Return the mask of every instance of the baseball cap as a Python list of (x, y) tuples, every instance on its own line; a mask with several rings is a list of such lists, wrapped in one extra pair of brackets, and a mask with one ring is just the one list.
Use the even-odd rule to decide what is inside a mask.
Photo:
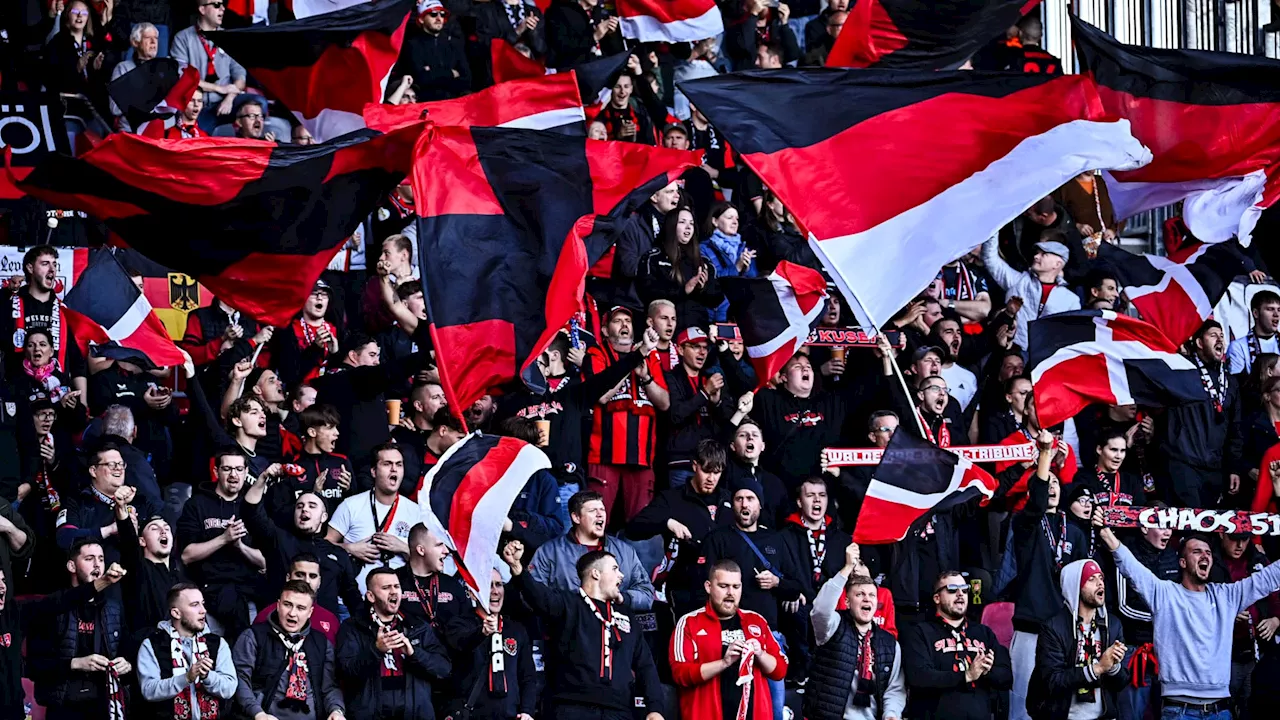
[(611, 307), (606, 318), (611, 319), (618, 313), (624, 313), (630, 316), (635, 317), (632, 309), (622, 305), (616, 305)]
[(313, 292), (323, 292), (332, 296), (332, 288), (324, 279), (318, 279), (313, 287)]
[(664, 137), (670, 131), (676, 130), (684, 134), (688, 137), (689, 135), (689, 130), (683, 123), (677, 122), (671, 122), (664, 127), (663, 133)]
[(416, 12), (420, 15), (434, 9), (444, 9), (441, 0), (418, 0), (416, 7)]
[(915, 350), (911, 357), (911, 364), (914, 364), (920, 361), (924, 356), (930, 352), (935, 353), (941, 360), (947, 356), (940, 347), (934, 346), (923, 346)]
[(704, 330), (699, 327), (694, 326), (683, 329), (677, 336), (676, 341), (676, 345), (682, 345), (686, 343), (708, 343), (708, 338)]
[(1054, 241), (1038, 242), (1035, 247), (1043, 252), (1053, 254), (1065, 259), (1069, 259), (1069, 250), (1064, 244)]

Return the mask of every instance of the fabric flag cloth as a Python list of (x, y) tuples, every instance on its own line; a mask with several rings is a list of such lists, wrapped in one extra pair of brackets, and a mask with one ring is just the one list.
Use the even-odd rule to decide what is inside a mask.
[(293, 0), (292, 7), (295, 18), (301, 20), (312, 16), (330, 13), (367, 2), (370, 0)]
[(825, 280), (819, 271), (783, 260), (769, 276), (758, 278), (722, 278), (719, 283), (729, 303), (730, 314), (737, 319), (747, 353), (759, 380), (757, 390), (766, 386), (805, 342), (809, 334), (819, 323), (826, 312), (829, 303)]
[(1072, 17), (1073, 36), (1082, 72), (1095, 80), (1102, 105), (1109, 114), (1130, 119), (1134, 136), (1151, 149), (1155, 160), (1144, 168), (1112, 173), (1107, 185), (1118, 219), (1184, 200), (1184, 220), (1195, 237), (1204, 242), (1222, 242), (1235, 235), (1247, 247), (1260, 212), (1280, 197), (1280, 182), (1275, 165), (1280, 156), (1280, 61), (1266, 57), (1217, 52), (1157, 49), (1121, 44), (1092, 25)]
[(414, 0), (374, 0), (329, 13), (273, 25), (262, 24), (217, 33), (217, 45), (242, 65), (270, 97), (283, 103), (319, 141), (327, 140), (364, 127), (361, 115), (365, 104), (382, 100), (386, 79), (400, 52), (407, 20), (414, 7)]
[(369, 128), (384, 131), (427, 120), (438, 126), (479, 127), (503, 127), (561, 131), (565, 133), (585, 136), (585, 114), (576, 75), (570, 72), (505, 82), (456, 99), (401, 105), (371, 103), (364, 107), (364, 121)]
[(693, 42), (716, 37), (725, 31), (721, 11), (714, 0), (617, 0), (616, 8), (623, 37), (643, 42)]
[(862, 544), (886, 544), (903, 540), (913, 524), (927, 515), (942, 512), (977, 498), (984, 505), (992, 498), (998, 487), (997, 480), (965, 458), (905, 432), (894, 433), (868, 486), (853, 541)]
[(491, 39), (490, 46), (492, 76), (495, 84), (517, 79), (536, 78), (546, 75), (548, 71), (544, 63), (524, 55), (503, 38), (496, 37)]
[(1150, 154), (1130, 134), (1127, 121), (1102, 122), (1092, 81), (1076, 76), (1049, 78), (1032, 74), (806, 69), (743, 72), (680, 83), (680, 88), (808, 231), (811, 245), (864, 327), (880, 327), (934, 279), (938, 268), (966, 254), (1036, 202), (1082, 172), (1096, 168), (1136, 168), (1150, 160)]
[(449, 448), (425, 476), (422, 492), (430, 501), (421, 503), (423, 523), (450, 546), (462, 579), (477, 597), (487, 597), (501, 534), (512, 504), (533, 474), (550, 468), (551, 464), (546, 454), (536, 447), (515, 438), (471, 433)]
[(413, 144), (423, 128), (421, 124), (381, 135), (367, 129), (327, 143), (305, 146), (230, 138), (199, 138), (176, 141), (154, 141), (127, 134), (113, 134), (81, 157), (51, 156), (19, 184), (25, 191), (58, 207), (84, 211), (104, 222), (122, 241), (161, 265), (193, 277), (226, 303), (267, 325), (287, 326), (304, 304), (316, 280), (345, 241), (410, 170)]
[(1032, 322), (1029, 326), (1028, 368), (1033, 382), (1038, 416), (1042, 427), (1051, 427), (1072, 417), (1092, 403), (1114, 406), (1136, 404), (1143, 407), (1160, 408), (1204, 400), (1207, 396), (1198, 370), (1158, 328), (1140, 320), (1105, 310), (1083, 310), (1052, 315)]
[(170, 338), (164, 325), (154, 312), (151, 305), (110, 249), (102, 249), (93, 252), (88, 265), (64, 300), (67, 320), (85, 357), (102, 357), (134, 363), (145, 370), (183, 365), (187, 360)]
[(108, 86), (108, 94), (121, 110), (130, 126), (137, 134), (162, 139), (165, 130), (174, 125), (174, 119), (188, 104), (199, 86), (200, 78), (199, 70), (193, 66), (183, 66), (172, 58), (158, 58), (145, 62), (111, 81)]
[(534, 361), (581, 307), (587, 269), (607, 251), (629, 215), (659, 189), (674, 181), (686, 169), (700, 165), (701, 154), (620, 142), (590, 141), (557, 133), (519, 129), (435, 127), (423, 135), (415, 152), (412, 180), (417, 212), (421, 276), (443, 389), (451, 407), (461, 411), (483, 395), (520, 378), (539, 391), (545, 384)]
[(30, 174), (34, 168), (56, 153), (70, 154), (71, 148), (65, 123), (63, 102), (57, 94), (14, 92), (3, 95), (6, 102), (0, 103), (0, 129), (9, 126), (21, 126), (21, 131), (16, 127), (3, 134), (2, 143), (6, 172), (0, 176), (0, 207), (13, 207), (26, 193), (17, 184)]
[(1253, 271), (1253, 264), (1243, 254), (1236, 243), (1203, 244), (1181, 263), (1156, 255), (1135, 255), (1108, 243), (1099, 245), (1098, 259), (1114, 270), (1125, 294), (1144, 320), (1159, 329), (1165, 337), (1176, 345), (1187, 341), (1210, 315), (1229, 287), (1235, 277)]
[(827, 58), (826, 67), (866, 68), (870, 67), (925, 70), (957, 69), (985, 45), (1002, 34), (1039, 3), (1039, 0), (857, 0), (849, 9), (848, 17)]

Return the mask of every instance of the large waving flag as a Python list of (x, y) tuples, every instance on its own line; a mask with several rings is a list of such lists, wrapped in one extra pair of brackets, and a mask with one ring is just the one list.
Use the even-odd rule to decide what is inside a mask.
[(262, 24), (217, 33), (217, 45), (243, 66), (271, 97), (283, 103), (319, 140), (327, 140), (363, 127), (361, 115), (364, 104), (382, 100), (384, 81), (399, 56), (407, 19), (414, 6), (414, 0), (374, 0), (329, 13), (274, 25)]
[(849, 9), (848, 17), (826, 61), (826, 67), (871, 67), (924, 70), (957, 69), (986, 44), (996, 38), (1038, 4), (1040, 0), (857, 0)]
[(364, 120), (370, 128), (386, 131), (394, 128), (427, 120), (438, 126), (481, 127), (505, 127), (560, 131), (565, 133), (585, 136), (585, 113), (575, 73), (571, 71), (532, 78), (519, 79), (497, 84), (478, 92), (455, 99), (402, 105), (370, 104), (364, 107)]
[(163, 266), (190, 275), (228, 304), (268, 325), (286, 326), (303, 306), (316, 280), (343, 243), (410, 170), (413, 145), (422, 129), (421, 123), (382, 135), (366, 129), (326, 143), (308, 146), (278, 145), (257, 140), (222, 138), (154, 141), (127, 134), (113, 134), (81, 157), (53, 156), (36, 168), (19, 186), (30, 194), (61, 208), (81, 210), (104, 222), (124, 242)]
[(737, 320), (747, 352), (759, 380), (759, 387), (764, 387), (802, 346), (827, 310), (828, 298), (825, 280), (819, 271), (782, 260), (769, 276), (758, 278), (722, 278), (719, 283), (729, 303), (730, 313)]
[(199, 70), (193, 66), (182, 66), (173, 58), (157, 58), (143, 63), (111, 81), (108, 86), (108, 94), (121, 110), (129, 124), (138, 135), (163, 139), (165, 129), (174, 126), (174, 119), (187, 105), (198, 89), (201, 80)]
[(961, 456), (904, 432), (894, 434), (873, 474), (864, 499), (853, 540), (861, 544), (887, 544), (902, 540), (915, 522), (926, 515), (943, 512), (975, 499), (985, 505), (998, 489), (998, 482), (989, 474)]
[(131, 362), (145, 369), (183, 365), (186, 359), (169, 336), (165, 326), (155, 314), (145, 295), (134, 284), (128, 273), (110, 250), (102, 249), (94, 252), (88, 264), (65, 299), (66, 317), (85, 356), (102, 357)]
[(495, 84), (518, 79), (537, 78), (547, 74), (545, 63), (526, 56), (520, 52), (509, 42), (505, 39), (500, 37), (491, 38), (490, 45), (491, 74)]
[(427, 473), (420, 498), (424, 524), (449, 545), (458, 564), (460, 576), (477, 597), (486, 598), (504, 524), (513, 503), (534, 472), (550, 468), (550, 460), (541, 450), (519, 439), (472, 433), (451, 447)]
[(1082, 71), (1096, 81), (1103, 108), (1114, 116), (1128, 118), (1135, 136), (1151, 150), (1155, 159), (1144, 168), (1115, 173), (1108, 186), (1117, 217), (1128, 217), (1145, 210), (1185, 200), (1183, 215), (1189, 230), (1203, 242), (1222, 242), (1236, 235), (1246, 247), (1261, 211), (1280, 197), (1280, 179), (1275, 165), (1280, 158), (1280, 60), (1221, 52), (1157, 49), (1122, 44), (1091, 25), (1073, 17), (1073, 36)]
[(1156, 255), (1135, 255), (1105, 242), (1099, 246), (1099, 258), (1114, 270), (1125, 294), (1145, 321), (1155, 326), (1174, 344), (1180, 344), (1190, 338), (1208, 317), (1226, 292), (1235, 277), (1250, 272), (1253, 267), (1240, 251), (1235, 242), (1203, 245), (1180, 263)]
[(878, 70), (809, 69), (736, 73), (682, 83), (681, 89), (809, 232), (811, 245), (848, 300), (861, 325), (880, 327), (933, 279), (939, 267), (967, 253), (1031, 206), (1079, 173), (1096, 168), (1137, 168), (1151, 157), (1131, 135), (1126, 121), (1102, 122), (1091, 80), (1074, 76), (1053, 78), (1009, 73), (941, 72), (919, 73)]
[(617, 0), (616, 7), (623, 36), (641, 42), (694, 42), (718, 36), (725, 30), (721, 12), (714, 0)]
[(507, 128), (436, 127), (423, 136), (415, 152), (413, 186), (417, 212), (421, 274), (442, 385), (451, 407), (461, 410), (486, 393), (522, 377), (532, 388), (542, 385), (534, 360), (581, 306), (587, 269), (610, 248), (623, 221), (655, 192), (700, 163), (700, 154), (621, 142), (593, 141), (552, 132)]
[(1029, 324), (1028, 368), (1034, 385), (1037, 412), (1042, 427), (1050, 427), (1069, 419), (1091, 404), (1098, 403), (1109, 406), (1134, 404), (1158, 408), (1204, 400), (1206, 395), (1198, 370), (1190, 360), (1178, 353), (1178, 348), (1153, 325), (1111, 311), (1084, 310), (1050, 315)]

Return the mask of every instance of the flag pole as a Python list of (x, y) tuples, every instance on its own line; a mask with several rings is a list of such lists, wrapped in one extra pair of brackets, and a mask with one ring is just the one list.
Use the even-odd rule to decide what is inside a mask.
[[(897, 361), (897, 352), (895, 349), (888, 355), (895, 375), (900, 384), (918, 430), (922, 438), (928, 438), (929, 434), (925, 428), (920, 413), (915, 410), (915, 404), (913, 400), (913, 395), (909, 389), (904, 376)], [(865, 306), (854, 291), (843, 282), (837, 282), (840, 287), (861, 310), (861, 314), (872, 320), (866, 311)], [(881, 331), (872, 321), (871, 328), (877, 336)], [(833, 272), (832, 277), (840, 277)], [(900, 424), (902, 419), (898, 418)]]

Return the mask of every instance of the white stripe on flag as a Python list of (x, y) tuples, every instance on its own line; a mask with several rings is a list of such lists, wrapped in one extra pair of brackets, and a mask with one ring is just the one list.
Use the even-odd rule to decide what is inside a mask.
[(708, 10), (698, 17), (665, 23), (651, 16), (620, 17), (620, 28), (624, 38), (637, 39), (643, 42), (695, 42), (709, 38), (713, 38), (724, 32), (723, 18), (719, 7), (713, 4)]
[(873, 476), (866, 493), (866, 497), (871, 497), (922, 510), (927, 510), (934, 507), (945, 498), (959, 489), (964, 477), (967, 461), (961, 459), (954, 468), (947, 488), (938, 493), (922, 494), (878, 480)]
[(1245, 176), (1205, 179), (1177, 182), (1123, 182), (1104, 172), (1108, 191), (1117, 219), (1126, 219), (1145, 211), (1184, 201), (1183, 218), (1192, 234), (1199, 240), (1210, 243), (1224, 242), (1234, 236), (1239, 236), (1244, 247), (1249, 245), (1251, 232), (1262, 210), (1258, 207), (1266, 181), (1265, 171), (1259, 170)]
[(441, 522), (435, 514), (430, 502), (430, 491), (435, 477), (448, 461), (465, 446), (468, 441), (477, 436), (477, 432), (473, 431), (450, 447), (425, 474), (418, 502), (422, 521), (432, 533), (445, 540), (451, 550), (456, 550), (457, 545)]
[(1149, 294), (1164, 292), (1175, 278), (1193, 302), (1201, 317), (1208, 317), (1213, 308), (1203, 288), (1188, 267), (1200, 257), (1211, 246), (1203, 245), (1182, 263), (1177, 263), (1166, 258), (1153, 255), (1143, 256), (1153, 267), (1165, 273), (1160, 282), (1152, 286), (1125, 286), (1124, 291), (1131, 301)]
[(784, 333), (763, 344), (746, 348), (749, 357), (755, 358), (766, 357), (780, 349), (788, 342), (805, 340), (808, 336), (812, 322), (825, 310), (825, 304), (820, 302), (807, 314), (803, 312), (798, 303), (793, 287), (782, 277), (775, 272), (770, 274), (769, 278), (788, 323), (788, 328)]
[(120, 342), (132, 335), (146, 320), (152, 309), (144, 294), (139, 293), (138, 297), (124, 314), (110, 327), (105, 329), (109, 338), (113, 341)]
[(845, 296), (862, 326), (881, 327), (935, 278), (938, 268), (966, 254), (1036, 202), (1081, 173), (1096, 168), (1136, 169), (1150, 162), (1152, 154), (1131, 135), (1129, 121), (1099, 122), (1076, 120), (1020, 141), (1008, 154), (991, 162), (987, 167), (923, 203), (865, 231), (851, 235), (819, 240), (811, 238), (809, 242)]
[(300, 112), (294, 112), (295, 116), (299, 121), (312, 135), (317, 144), (367, 127), (362, 115), (346, 111), (326, 108), (313, 118), (304, 118)]
[(582, 106), (571, 107), (545, 111), (525, 116), (503, 123), (499, 127), (541, 130), (547, 130), (565, 126), (576, 122), (585, 123), (585, 112)]
[(472, 523), (466, 553), (461, 561), (477, 583), (477, 598), (488, 599), (494, 565), (499, 550), (498, 545), (505, 521), (508, 517), (513, 503), (533, 473), (540, 469), (549, 469), (551, 465), (546, 453), (531, 445), (526, 445), (519, 452), (499, 481), (486, 492), (476, 504), (472, 512)]

